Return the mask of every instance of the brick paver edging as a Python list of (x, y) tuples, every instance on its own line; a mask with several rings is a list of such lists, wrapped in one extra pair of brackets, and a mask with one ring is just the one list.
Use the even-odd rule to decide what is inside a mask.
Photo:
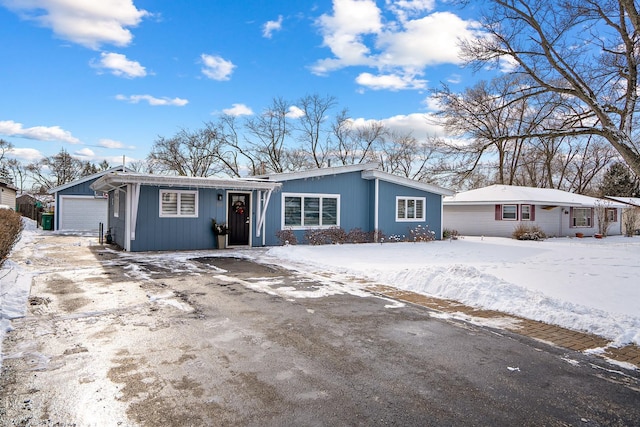
[(393, 299), (418, 305), (442, 312), (453, 313), (463, 313), (469, 316), (488, 319), (497, 318), (510, 318), (516, 321), (511, 325), (507, 325), (502, 328), (512, 332), (552, 344), (561, 347), (581, 352), (593, 349), (605, 348), (604, 353), (598, 355), (617, 361), (628, 363), (640, 368), (640, 348), (636, 345), (629, 345), (617, 348), (607, 346), (611, 343), (604, 338), (594, 335), (568, 329), (538, 321), (532, 320), (501, 312), (474, 308), (455, 301), (435, 298), (409, 291), (399, 289), (384, 285), (372, 285), (367, 287), (370, 292), (388, 297)]

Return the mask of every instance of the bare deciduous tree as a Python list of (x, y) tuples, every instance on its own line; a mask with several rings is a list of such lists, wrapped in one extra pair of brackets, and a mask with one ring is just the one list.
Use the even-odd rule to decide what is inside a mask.
[(298, 106), (304, 114), (299, 119), (299, 126), (300, 140), (303, 144), (303, 148), (307, 150), (315, 167), (320, 168), (326, 165), (329, 152), (329, 129), (326, 129), (327, 114), (330, 109), (334, 107), (337, 103), (335, 97), (329, 96), (323, 97), (317, 94), (303, 96), (298, 102)]
[(521, 136), (552, 137), (591, 135), (599, 136), (612, 145), (636, 174), (640, 176), (640, 144), (634, 131), (637, 121), (635, 114), (638, 107), (638, 66), (640, 46), (640, 17), (636, 0), (491, 0), (483, 3), (487, 12), (483, 18), (484, 37), (463, 43), (462, 48), (467, 61), (481, 67), (488, 62), (496, 61), (514, 65), (514, 73), (525, 77), (529, 81), (520, 94), (522, 98), (550, 94), (559, 95), (556, 111), (562, 110), (562, 122), (531, 135), (511, 135), (515, 139)]
[(219, 150), (220, 141), (215, 132), (207, 128), (194, 131), (181, 130), (174, 136), (170, 138), (159, 137), (153, 144), (148, 160), (153, 163), (159, 173), (173, 173), (182, 176), (207, 177), (220, 172), (216, 154)]
[(248, 119), (245, 124), (248, 134), (246, 142), (250, 145), (250, 151), (256, 165), (262, 165), (265, 172), (274, 172), (278, 173), (286, 171), (285, 160), (286, 150), (285, 143), (291, 132), (288, 115), (290, 104), (281, 98), (276, 98), (272, 100), (272, 105), (259, 115)]

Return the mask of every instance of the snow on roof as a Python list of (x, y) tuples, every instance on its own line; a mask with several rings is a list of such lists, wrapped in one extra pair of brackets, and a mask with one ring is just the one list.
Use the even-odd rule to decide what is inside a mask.
[(48, 192), (49, 194), (53, 194), (76, 185), (82, 183), (98, 178), (104, 175), (112, 172), (121, 171), (132, 171), (132, 170), (121, 165), (120, 165), (94, 174), (78, 178), (78, 179), (62, 185), (52, 188)]
[(636, 197), (623, 197), (605, 196), (605, 198), (629, 205), (640, 207), (640, 198)]
[(333, 167), (315, 168), (301, 171), (277, 173), (260, 176), (260, 177), (268, 179), (272, 181), (285, 181), (334, 175), (345, 173), (378, 169), (378, 163), (365, 163), (359, 164)]
[(234, 189), (235, 190), (272, 190), (280, 187), (283, 184), (263, 180), (236, 178), (221, 179), (217, 178), (177, 176), (121, 172), (112, 172), (102, 176), (89, 187), (96, 191), (109, 191), (125, 184), (134, 184), (153, 185), (176, 186), (199, 188)]
[(444, 205), (480, 205), (513, 203), (516, 204), (530, 204), (556, 206), (592, 207), (596, 206), (598, 202), (607, 204), (610, 207), (621, 208), (626, 206), (622, 204), (556, 189), (527, 187), (521, 186), (499, 185), (497, 184), (481, 188), (458, 193), (453, 196), (445, 197), (443, 201)]

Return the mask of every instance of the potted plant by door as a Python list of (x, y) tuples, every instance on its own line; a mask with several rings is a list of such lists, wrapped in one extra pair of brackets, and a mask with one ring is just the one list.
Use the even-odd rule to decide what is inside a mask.
[(228, 233), (228, 226), (224, 223), (217, 223), (216, 219), (212, 219), (212, 229), (215, 236), (216, 236), (218, 249), (226, 249), (226, 237)]

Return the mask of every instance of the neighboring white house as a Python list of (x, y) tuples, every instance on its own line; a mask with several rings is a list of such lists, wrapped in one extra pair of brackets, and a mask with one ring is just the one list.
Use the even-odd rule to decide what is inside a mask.
[(623, 232), (627, 234), (626, 226), (632, 228), (631, 233), (636, 234), (640, 234), (640, 198), (636, 197), (623, 197), (605, 196), (607, 199), (627, 205), (627, 208), (623, 210), (622, 216)]
[(596, 207), (603, 207), (610, 222), (607, 235), (618, 235), (623, 232), (621, 214), (624, 204), (614, 201), (600, 199), (559, 190), (505, 185), (492, 185), (483, 188), (462, 192), (443, 198), (443, 221), (445, 229), (456, 230), (462, 235), (510, 237), (517, 226), (524, 224), (537, 226), (544, 231), (547, 236), (573, 236), (577, 233), (583, 233), (586, 237), (598, 233), (598, 219), (596, 213)]
[(0, 205), (4, 205), (9, 209), (14, 210), (16, 205), (16, 200), (17, 188), (11, 184), (7, 182), (0, 180)]

